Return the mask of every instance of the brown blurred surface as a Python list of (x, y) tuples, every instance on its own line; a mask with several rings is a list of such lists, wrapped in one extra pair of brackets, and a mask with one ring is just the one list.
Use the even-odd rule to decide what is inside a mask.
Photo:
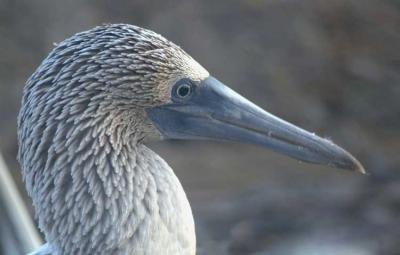
[(332, 254), (341, 255), (400, 254), (397, 240), (400, 236), (400, 99), (400, 2), (396, 0), (336, 0), (332, 1), (314, 0), (157, 1), (27, 1), (0, 0), (0, 147), (16, 179), (20, 183), (19, 169), (16, 160), (16, 119), (23, 86), (26, 80), (52, 48), (54, 42), (58, 42), (75, 33), (103, 23), (130, 23), (154, 30), (181, 46), (216, 77), (267, 110), (309, 130), (330, 138), (350, 151), (359, 158), (369, 172), (368, 176), (304, 164), (259, 148), (245, 145), (196, 142), (171, 142), (154, 144), (150, 146), (166, 159), (177, 173), (190, 199), (197, 225), (199, 254)]

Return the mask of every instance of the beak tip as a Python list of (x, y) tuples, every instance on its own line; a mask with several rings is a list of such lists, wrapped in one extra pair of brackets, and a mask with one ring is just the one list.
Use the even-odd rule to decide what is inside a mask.
[(365, 169), (361, 162), (350, 153), (344, 149), (337, 145), (331, 142), (332, 148), (334, 148), (332, 151), (333, 156), (331, 162), (327, 164), (329, 165), (336, 168), (338, 168), (353, 171), (363, 174), (368, 174)]
[(358, 172), (362, 174), (367, 174), (367, 173), (364, 167), (359, 160), (357, 160), (354, 156), (347, 152), (346, 152), (348, 160), (348, 164), (346, 164), (347, 166), (345, 168), (350, 170)]
[(364, 174), (368, 174), (367, 173), (364, 167), (363, 166), (357, 159), (353, 158), (354, 159), (353, 164), (354, 162), (352, 169), (350, 169), (360, 173), (366, 175)]

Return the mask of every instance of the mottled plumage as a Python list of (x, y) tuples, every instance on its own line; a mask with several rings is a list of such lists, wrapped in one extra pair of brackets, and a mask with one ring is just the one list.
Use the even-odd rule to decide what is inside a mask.
[[(170, 85), (181, 77), (189, 77), (198, 81), (209, 74), (180, 48), (154, 32), (130, 25), (104, 25), (73, 36), (58, 45), (42, 63), (26, 84), (19, 120), (19, 158), (25, 183), (29, 194), (32, 198), (40, 228), (59, 254), (195, 254), (195, 245), (193, 219), (187, 199), (178, 180), (168, 165), (159, 156), (140, 143), (146, 136), (159, 134), (144, 116), (143, 107), (166, 103), (169, 99)], [(174, 212), (168, 208), (183, 208)], [(162, 240), (161, 244), (151, 240)]]
[(166, 162), (143, 144), (149, 138), (196, 139), (212, 139), (253, 143), (307, 162), (329, 165), (340, 168), (364, 171), (360, 163), (347, 152), (330, 141), (303, 130), (270, 114), (244, 98), (217, 80), (180, 48), (154, 32), (130, 25), (118, 24), (101, 26), (75, 35), (59, 44), (42, 63), (28, 81), (25, 87), (18, 123), (19, 159), (27, 190), (32, 199), (39, 225), (48, 243), (35, 254), (80, 255), (98, 254), (173, 255), (194, 255), (196, 246), (193, 217), (189, 203), (178, 179)]

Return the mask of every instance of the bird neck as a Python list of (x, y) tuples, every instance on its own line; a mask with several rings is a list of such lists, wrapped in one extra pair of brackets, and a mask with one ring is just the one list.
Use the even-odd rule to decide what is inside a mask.
[[(71, 124), (63, 123), (63, 132), (68, 139), (57, 141), (57, 125), (42, 138), (44, 143), (50, 146), (47, 160), (36, 161), (25, 178), (34, 203), (39, 224), (51, 246), (60, 254), (194, 254), (195, 245), (194, 226), (190, 207), (181, 185), (170, 167), (155, 153), (139, 142), (140, 134), (129, 131), (129, 127), (118, 125), (116, 117), (108, 125), (92, 126), (84, 122)], [(166, 247), (170, 247), (170, 253), (165, 253)]]

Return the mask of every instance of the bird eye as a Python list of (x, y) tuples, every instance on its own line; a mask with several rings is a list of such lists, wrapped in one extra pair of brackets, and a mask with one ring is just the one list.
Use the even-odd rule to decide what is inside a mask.
[(184, 98), (190, 95), (191, 93), (191, 86), (189, 84), (183, 83), (184, 84), (180, 84), (177, 88), (177, 94), (179, 97)]
[(188, 79), (185, 78), (180, 80), (175, 84), (172, 94), (174, 98), (179, 100), (186, 99), (190, 98), (194, 91), (194, 86), (193, 82)]

